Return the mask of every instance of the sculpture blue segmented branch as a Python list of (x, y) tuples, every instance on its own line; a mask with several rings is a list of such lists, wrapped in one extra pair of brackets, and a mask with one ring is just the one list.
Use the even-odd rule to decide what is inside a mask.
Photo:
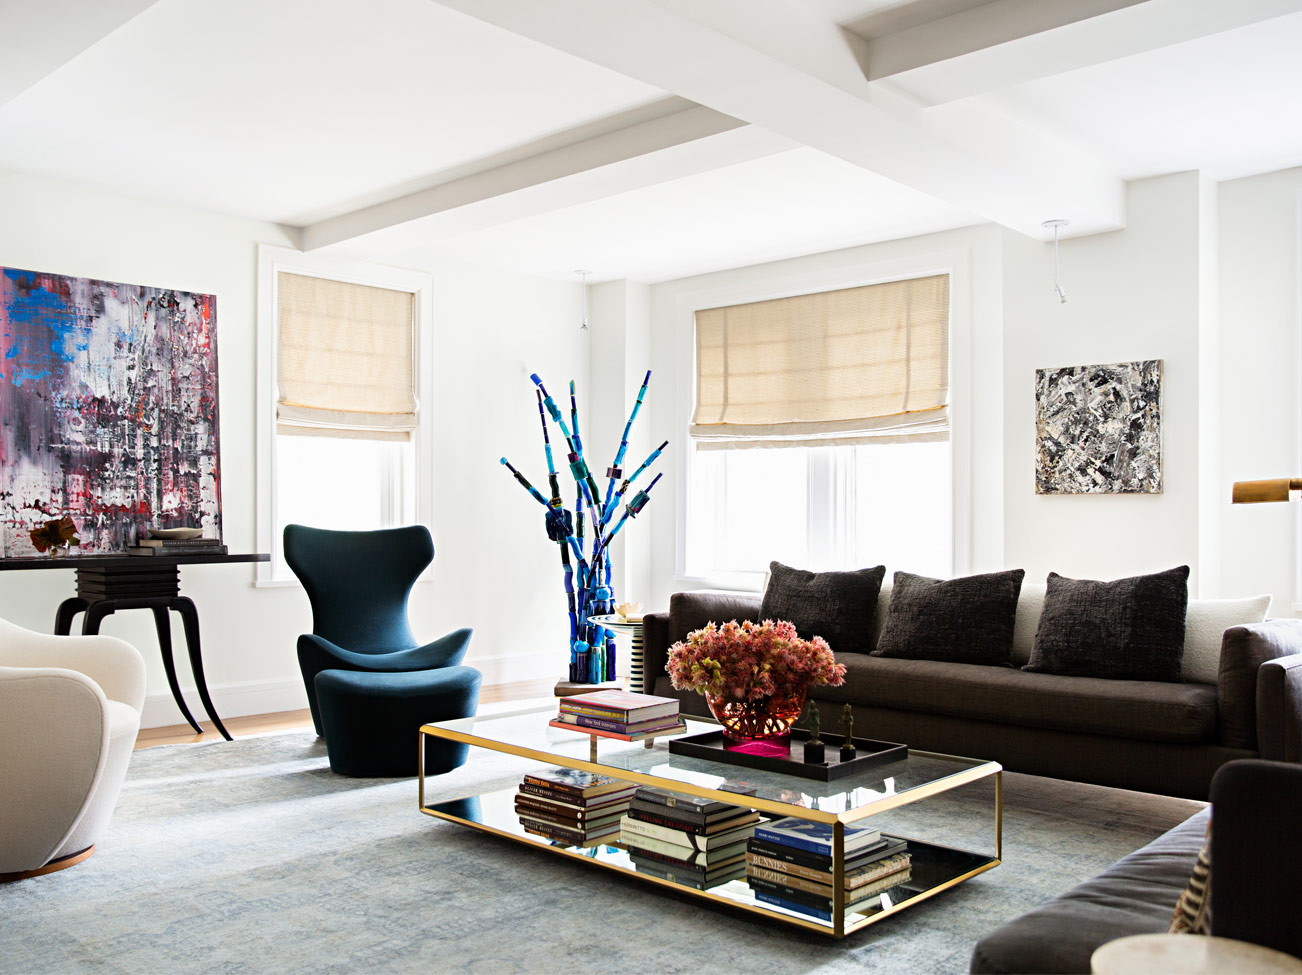
[[(661, 479), (659, 472), (647, 487), (634, 493), (612, 528), (607, 529), (635, 480), (656, 462), (668, 445), (668, 440), (652, 451), (632, 475), (624, 478), (623, 465), (631, 432), (645, 398), (652, 373), (648, 369), (627, 420), (613, 463), (605, 472), (608, 479), (604, 499), (584, 455), (574, 381), (569, 381), (570, 407), (569, 424), (537, 374), (532, 374), (542, 429), (550, 498), (545, 497), (506, 457), (500, 459), (521, 486), (546, 509), (545, 526), (548, 539), (556, 543), (560, 551), (570, 623), (570, 682), (599, 683), (617, 678), (617, 651), (614, 631), (589, 622), (590, 617), (612, 613), (615, 605), (608, 547), (626, 523), (647, 505), (651, 491)], [(566, 463), (575, 483), (575, 504), (573, 510), (565, 509), (547, 423), (549, 417), (560, 431), (566, 447)], [(590, 546), (585, 543), (585, 525), (591, 535)]]

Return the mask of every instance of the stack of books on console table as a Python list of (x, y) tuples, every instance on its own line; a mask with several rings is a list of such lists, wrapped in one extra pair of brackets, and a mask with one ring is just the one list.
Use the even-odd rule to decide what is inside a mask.
[(186, 554), (200, 554), (223, 555), (227, 554), (227, 548), (219, 538), (200, 538), (178, 539), (143, 538), (138, 540), (137, 545), (126, 550), (129, 554), (137, 556), (160, 556)]
[(760, 817), (753, 809), (724, 802), (682, 795), (643, 785), (634, 793), (628, 812), (620, 822), (620, 842), (628, 851), (639, 872), (700, 889), (707, 889), (744, 875), (746, 842), (751, 836)]
[(553, 726), (582, 731), (589, 734), (632, 741), (685, 731), (686, 727), (679, 715), (679, 702), (674, 699), (617, 690), (605, 690), (561, 698), (559, 716), (549, 723)]
[(590, 846), (607, 839), (613, 841), (620, 828), (621, 817), (627, 812), (636, 785), (606, 776), (582, 771), (557, 768), (526, 774), (515, 797), (515, 811), (526, 832), (577, 846)]
[[(757, 828), (746, 849), (746, 879), (759, 901), (825, 920), (831, 920), (833, 908), (832, 825), (785, 817)], [(880, 834), (877, 828), (847, 824), (844, 828), (844, 884), (846, 909), (853, 909), (911, 878), (911, 858), (904, 840)]]

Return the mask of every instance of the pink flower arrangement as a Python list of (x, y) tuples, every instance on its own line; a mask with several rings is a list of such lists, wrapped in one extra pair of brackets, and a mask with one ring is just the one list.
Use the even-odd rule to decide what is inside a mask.
[(798, 637), (794, 624), (785, 621), (739, 622), (734, 620), (719, 626), (713, 623), (693, 632), (670, 648), (667, 669), (674, 688), (732, 700), (753, 702), (772, 696), (787, 697), (804, 694), (811, 685), (839, 686), (844, 683), (845, 666), (837, 663), (827, 642), (818, 636), (807, 641)]

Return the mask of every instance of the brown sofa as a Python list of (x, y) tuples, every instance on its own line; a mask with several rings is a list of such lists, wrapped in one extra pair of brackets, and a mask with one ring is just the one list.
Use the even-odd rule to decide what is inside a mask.
[[(814, 688), (816, 700), (853, 706), (856, 733), (925, 750), (995, 760), (1012, 771), (1206, 800), (1213, 774), (1228, 761), (1254, 757), (1302, 763), (1302, 620), (1278, 619), (1224, 630), (1217, 683), (1122, 681), (1032, 673), (1009, 667), (884, 658), (847, 652), (836, 656), (848, 668), (844, 686)], [(669, 612), (647, 615), (644, 625), (645, 682), (648, 692), (679, 698), (686, 713), (709, 715), (703, 698), (695, 693), (674, 691), (666, 674), (668, 647), (705, 623), (758, 618), (760, 595), (717, 592), (684, 592), (671, 597)], [(1034, 626), (1034, 619), (1022, 621), (1019, 607), (1019, 627)]]

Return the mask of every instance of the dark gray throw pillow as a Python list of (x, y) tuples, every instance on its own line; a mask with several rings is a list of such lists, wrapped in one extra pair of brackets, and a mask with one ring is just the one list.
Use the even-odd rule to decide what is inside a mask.
[(817, 635), (826, 640), (834, 653), (866, 653), (870, 651), (879, 595), (885, 572), (885, 565), (853, 571), (834, 571), (818, 573), (792, 568), (773, 560), (770, 565), (770, 578), (761, 602), (760, 618), (789, 621), (795, 625), (798, 635), (805, 640)]
[(1047, 581), (1047, 592), (1026, 671), (1113, 679), (1182, 682), (1181, 675), (1189, 569), (1187, 565), (1158, 573), (1107, 582), (1069, 579), (1050, 572)]
[(1018, 569), (946, 580), (940, 580), (896, 571), (888, 612), (875, 656), (1008, 666), (1011, 654), (1016, 610), (1025, 570)]

